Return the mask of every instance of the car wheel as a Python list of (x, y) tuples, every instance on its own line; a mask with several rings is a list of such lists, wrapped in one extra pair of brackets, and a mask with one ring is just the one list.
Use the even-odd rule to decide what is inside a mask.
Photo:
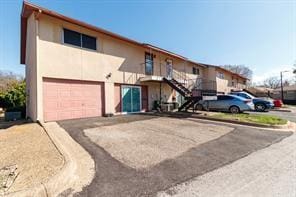
[(255, 110), (261, 112), (265, 111), (266, 110), (266, 106), (264, 104), (260, 103), (259, 103), (255, 105)]
[(229, 109), (230, 113), (231, 113), (235, 114), (240, 113), (240, 108), (236, 106), (231, 106)]
[(203, 106), (201, 104), (197, 104), (195, 107), (195, 110), (202, 111), (203, 110)]

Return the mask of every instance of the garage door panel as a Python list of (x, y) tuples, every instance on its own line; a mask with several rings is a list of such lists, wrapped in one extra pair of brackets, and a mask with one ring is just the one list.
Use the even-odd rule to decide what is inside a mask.
[[(98, 94), (93, 94), (92, 92), (84, 90), (83, 93), (84, 97), (92, 98), (94, 96), (98, 96)], [(101, 91), (99, 89), (96, 91)]]
[(59, 120), (67, 119), (71, 119), (72, 117), (72, 111), (62, 111), (58, 112), (58, 115), (57, 116)]
[(97, 102), (94, 100), (89, 99), (91, 100), (89, 100), (90, 102), (85, 101), (84, 103), (84, 107), (88, 108), (92, 108), (96, 107), (96, 108), (101, 106), (101, 103)]
[(62, 98), (71, 98), (70, 89), (71, 88), (60, 88), (58, 91), (58, 95)]
[(82, 106), (83, 102), (80, 100), (72, 100), (71, 102), (73, 110), (74, 109), (78, 109), (84, 107)]
[(83, 98), (83, 94), (84, 96), (83, 91), (81, 88), (72, 88), (70, 92), (70, 96), (76, 98)]
[(66, 92), (60, 91), (59, 93), (59, 97), (66, 98), (71, 98), (71, 96), (70, 91)]
[(102, 115), (102, 83), (97, 82), (77, 81), (73, 80), (53, 79), (45, 78), (43, 83), (44, 109), (44, 120), (47, 121), (59, 120), (79, 118), (87, 117), (100, 116)]
[(67, 100), (61, 100), (59, 103), (59, 110), (66, 110), (74, 108), (71, 106), (73, 106), (73, 102), (70, 100), (71, 101)]
[(99, 109), (91, 109), (89, 110), (85, 110), (84, 115), (85, 113), (85, 117), (90, 117), (95, 116), (93, 115), (99, 113)]
[(72, 117), (71, 116), (72, 119), (79, 118), (84, 118), (85, 116), (84, 110), (76, 110), (72, 111), (72, 115), (71, 113)]
[(49, 101), (45, 103), (44, 107), (47, 108), (54, 110), (58, 110), (59, 108), (59, 103), (58, 103), (55, 101)]
[(54, 112), (45, 112), (44, 115), (45, 116), (47, 120), (58, 120), (59, 118), (58, 117), (58, 113)]
[(54, 97), (54, 98), (58, 97), (58, 92), (56, 91), (56, 87), (49, 87), (47, 91), (45, 92), (44, 96), (50, 97)]

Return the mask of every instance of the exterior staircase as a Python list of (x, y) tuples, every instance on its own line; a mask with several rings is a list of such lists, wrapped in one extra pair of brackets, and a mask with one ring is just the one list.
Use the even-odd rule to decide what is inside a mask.
[(190, 97), (192, 96), (192, 92), (184, 86), (184, 85), (173, 78), (172, 79), (164, 78), (162, 79), (170, 86), (174, 89), (184, 97), (187, 98), (185, 97)]
[(184, 85), (173, 78), (169, 79), (167, 78), (163, 78), (163, 79), (168, 85), (174, 89), (184, 97), (186, 101), (177, 109), (180, 111), (186, 111), (190, 108), (194, 106), (196, 103), (202, 99), (202, 96), (194, 96), (191, 90), (190, 90), (184, 86)]
[(187, 79), (186, 75), (173, 71), (170, 77), (163, 77), (163, 81), (165, 82), (171, 87), (184, 97), (185, 101), (178, 109), (180, 111), (186, 111), (190, 108), (193, 108), (196, 103), (203, 99), (203, 96), (217, 96), (216, 81), (213, 81), (203, 78)]

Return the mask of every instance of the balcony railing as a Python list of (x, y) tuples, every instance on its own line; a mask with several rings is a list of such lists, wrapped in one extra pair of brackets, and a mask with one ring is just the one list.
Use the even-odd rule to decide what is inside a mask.
[(237, 89), (240, 89), (241, 90), (246, 88), (246, 85), (241, 83), (235, 83), (234, 87)]
[(165, 77), (168, 79), (172, 78), (181, 83), (188, 89), (191, 90), (217, 90), (217, 84), (215, 80), (210, 80), (199, 76), (193, 77), (193, 75), (184, 71), (177, 70), (169, 67), (169, 66), (162, 64), (161, 64), (157, 67), (156, 68), (158, 69), (153, 69), (152, 75), (148, 74), (145, 74), (145, 64), (142, 64), (142, 68), (144, 75), (142, 74), (143, 79), (144, 78), (146, 77), (150, 78), (154, 77), (157, 79), (163, 79), (161, 78)]
[(207, 79), (202, 77), (196, 76), (198, 77), (191, 77), (189, 78), (187, 73), (183, 72), (185, 73), (176, 72), (175, 69), (172, 73), (171, 77), (173, 78), (184, 85), (186, 88), (192, 91), (193, 90), (216, 90), (216, 81)]

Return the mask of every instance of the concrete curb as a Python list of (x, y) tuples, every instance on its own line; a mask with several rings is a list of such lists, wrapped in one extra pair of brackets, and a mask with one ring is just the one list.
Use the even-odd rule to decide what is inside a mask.
[(28, 197), (39, 196), (41, 197), (46, 196), (72, 196), (74, 193), (82, 191), (83, 187), (84, 187), (90, 184), (95, 174), (95, 165), (94, 161), (91, 157), (88, 152), (83, 149), (77, 142), (72, 139), (70, 135), (55, 122), (48, 123), (41, 123), (47, 133), (57, 148), (64, 157), (64, 165), (60, 171), (44, 183), (42, 183), (26, 190), (21, 191), (8, 194), (7, 196), (24, 196)]

